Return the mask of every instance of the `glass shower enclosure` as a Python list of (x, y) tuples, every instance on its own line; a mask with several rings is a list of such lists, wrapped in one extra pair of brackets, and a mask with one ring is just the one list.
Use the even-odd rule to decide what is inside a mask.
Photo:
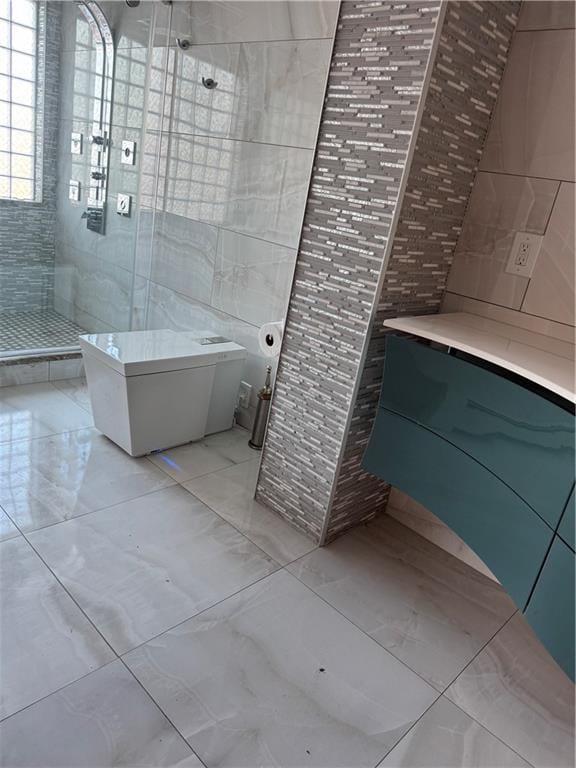
[[(155, 32), (156, 21), (165, 31), (169, 26), (169, 6), (160, 2), (69, 0), (0, 0), (0, 359), (75, 351), (80, 333), (127, 329), (131, 326), (141, 173), (142, 166), (156, 167), (155, 157), (145, 156), (143, 141), (151, 68), (151, 39), (162, 33)], [(148, 141), (148, 152), (155, 152), (153, 142)]]

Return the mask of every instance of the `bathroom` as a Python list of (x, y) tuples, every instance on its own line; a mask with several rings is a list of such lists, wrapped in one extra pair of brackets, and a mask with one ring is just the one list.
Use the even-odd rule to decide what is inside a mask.
[(573, 764), (574, 466), (574, 3), (561, 1), (363, 0), (0, 0), (0, 713), (0, 766), (389, 766), (568, 766)]

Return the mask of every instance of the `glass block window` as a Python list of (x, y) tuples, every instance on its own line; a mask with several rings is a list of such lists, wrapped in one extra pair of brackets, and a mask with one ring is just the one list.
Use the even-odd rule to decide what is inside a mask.
[(30, 201), (38, 200), (40, 195), (37, 176), (39, 172), (37, 153), (37, 69), (38, 3), (34, 0), (0, 0), (0, 198)]

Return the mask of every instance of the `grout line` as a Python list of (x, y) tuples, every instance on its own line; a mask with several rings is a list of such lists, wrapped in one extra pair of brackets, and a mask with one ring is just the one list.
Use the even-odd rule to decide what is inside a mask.
[[(148, 279), (148, 282), (152, 285), (156, 285), (174, 294), (183, 298), (187, 302), (191, 303), (195, 306), (205, 307), (207, 309), (216, 314), (216, 320), (222, 320), (227, 323), (229, 319), (242, 323), (240, 330), (251, 329), (258, 329), (262, 327), (257, 324), (247, 322), (241, 318), (230, 314), (218, 308), (192, 297), (177, 290), (166, 286), (154, 280)], [(253, 354), (246, 347), (248, 354)], [(219, 315), (224, 316), (223, 318), (217, 316)]]
[[(76, 606), (80, 612), (86, 619), (112, 653), (114, 658), (95, 668), (90, 670), (76, 679), (62, 686), (0, 720), (1, 722), (17, 714), (39, 702), (58, 692), (98, 670), (119, 659), (119, 656), (108, 641), (99, 630), (94, 623), (81, 607), (73, 596), (60, 580), (48, 564), (29, 540), (25, 532), (10, 518), (24, 540), (40, 560), (64, 592)], [(6, 540), (11, 541), (12, 539)]]
[(537, 768), (515, 749), (506, 742), (500, 737), (491, 731), (488, 727), (478, 720), (456, 703), (450, 699), (444, 694), (440, 698), (456, 707), (468, 717), (485, 731), (511, 751), (520, 757), (526, 764), (532, 768)]
[(50, 572), (61, 587), (74, 603), (100, 637), (112, 652), (117, 659), (119, 656), (108, 640), (106, 638), (100, 631), (96, 625), (80, 605), (76, 599), (66, 587), (33, 544), (25, 533), (21, 531), (23, 537), (45, 566)]
[[(547, 233), (550, 222), (552, 218), (553, 212), (560, 193), (561, 183), (559, 183), (554, 196), (552, 204), (550, 208), (542, 235), (543, 239), (544, 239)], [(518, 311), (528, 314), (523, 308), (532, 279), (531, 275), (528, 279), (523, 292), (522, 298), (520, 302), (520, 306)]]
[(255, 581), (240, 588), (234, 592), (211, 605), (199, 611), (169, 627), (118, 656), (121, 659), (135, 651), (140, 649), (168, 633), (173, 631), (184, 624), (198, 618), (208, 611), (212, 610), (226, 601), (237, 596), (246, 590), (267, 579), (279, 573), (284, 569), (280, 566), (274, 570), (260, 577)]
[(520, 29), (515, 29), (515, 33), (525, 33), (544, 32), (567, 31), (574, 31), (575, 27), (565, 27), (559, 26), (557, 27), (543, 27), (531, 28), (531, 27)]
[[(168, 130), (155, 128), (153, 129), (148, 129), (147, 133), (151, 135), (156, 135), (161, 133), (163, 137), (171, 136), (178, 138), (197, 138), (206, 139), (212, 141), (224, 141), (247, 144), (258, 146), (266, 146), (278, 148), (282, 148), (313, 153), (315, 150), (315, 146), (292, 145), (274, 142), (251, 139), (245, 139), (234, 136), (229, 136), (213, 133), (204, 133), (193, 130), (188, 131)], [(194, 167), (193, 161), (186, 161), (190, 167)], [(171, 158), (166, 154), (166, 159), (169, 164)]]
[[(474, 655), (470, 660), (441, 692), (443, 696), (448, 690), (465, 671), (492, 641), (511, 620), (515, 616), (521, 611), (517, 606), (516, 609), (491, 636)], [(502, 589), (505, 593), (506, 590)]]
[[(526, 759), (499, 737), (494, 734), (487, 728), (445, 695), (449, 689), (455, 682), (520, 610), (516, 609), (511, 615), (482, 646), (471, 659), (443, 690), (439, 691), (436, 687), (396, 656), (387, 648), (381, 644), (290, 570), (289, 566), (309, 555), (316, 550), (317, 546), (309, 552), (284, 565), (279, 563), (250, 539), (249, 537), (189, 490), (183, 486), (183, 482), (191, 482), (187, 480), (182, 482), (174, 481), (173, 485), (177, 485), (181, 487), (225, 522), (239, 532), (241, 536), (249, 541), (266, 555), (272, 562), (277, 564), (278, 568), (191, 616), (138, 645), (121, 655), (117, 653), (59, 578), (35, 547), (28, 537), (12, 519), (6, 511), (7, 516), (28, 544), (99, 635), (114, 654), (115, 658), (69, 683), (2, 719), (4, 720), (11, 717), (71, 685), (98, 670), (119, 659), (151, 700), (188, 746), (194, 754), (198, 757), (189, 743), (151, 695), (142, 684), (127, 665), (123, 657), (135, 650), (142, 647), (179, 626), (199, 616), (226, 601), (281, 571), (285, 571), (294, 578), (312, 594), (317, 597), (386, 653), (400, 663), (418, 677), (432, 690), (438, 694), (434, 700), (412, 725), (380, 759), (384, 759), (412, 730), (432, 707), (443, 697), (480, 725), (485, 730), (524, 760)], [(118, 502), (100, 510), (94, 510), (78, 517), (83, 517), (89, 514), (116, 506), (124, 502)], [(230, 467), (226, 467), (198, 476), (203, 477), (220, 472)], [(229, 466), (240, 466), (254, 459), (247, 459), (240, 462), (234, 462)], [(150, 495), (164, 489), (156, 489), (135, 498)], [(77, 518), (68, 519), (52, 525), (56, 525)], [(73, 432), (82, 430), (69, 430)], [(21, 442), (21, 439), (13, 442)]]
[(191, 752), (200, 762), (202, 766), (206, 768), (206, 764), (201, 759), (184, 736), (161, 706), (154, 698), (135, 674), (122, 657), (118, 657), (120, 662), (132, 677), (147, 697), (180, 737)]
[(16, 716), (56, 694), (57, 694), (89, 676), (120, 660), (118, 656), (105, 663), (101, 666), (87, 672), (76, 679), (60, 687), (49, 693), (30, 703), (18, 710), (0, 719), (0, 724)]
[[(93, 417), (92, 411), (75, 400), (71, 394), (63, 389), (61, 389), (56, 385), (54, 381), (51, 381), (52, 385), (60, 392), (66, 396), (79, 407), (92, 417)], [(60, 381), (75, 381), (80, 379), (86, 382), (85, 377), (72, 377), (71, 379), (57, 380)]]
[[(249, 234), (223, 225), (219, 223), (212, 223), (206, 220), (188, 216), (188, 215), (177, 214), (170, 211), (157, 208), (155, 210), (157, 214), (164, 216), (170, 215), (183, 219), (219, 230), (226, 231), (244, 238), (257, 240), (264, 243), (289, 250), (297, 253), (298, 249), (298, 245), (289, 245), (280, 242), (267, 239), (253, 234)], [(139, 275), (145, 277), (145, 275)]]
[[(324, 41), (332, 41), (334, 34), (329, 36), (307, 37), (301, 37), (273, 39), (217, 41), (203, 43), (190, 41), (190, 48), (187, 49), (188, 53), (192, 52), (194, 48), (225, 47), (240, 46), (250, 44), (256, 44), (271, 45), (277, 43), (300, 43)], [(149, 45), (137, 44), (134, 40), (133, 44), (116, 46), (116, 51), (120, 53), (133, 50), (146, 51), (149, 49)], [(175, 42), (157, 42), (151, 40), (151, 49), (170, 49), (176, 52), (182, 51)], [(60, 53), (69, 54), (78, 52), (76, 48), (63, 48)], [(85, 48), (80, 52), (89, 52), (91, 48)], [(541, 31), (539, 30), (518, 30), (521, 31)], [(170, 40), (174, 39), (170, 34)], [(159, 33), (164, 37), (163, 33)]]
[[(563, 326), (566, 329), (574, 330), (574, 326), (561, 321), (555, 320), (531, 313), (521, 311), (520, 309), (514, 309), (502, 304), (499, 304), (493, 301), (488, 301), (484, 299), (479, 299), (473, 296), (457, 292), (450, 289), (447, 293), (477, 302), (501, 308), (510, 312), (514, 312), (539, 319), (549, 323)], [(550, 336), (542, 332), (525, 328), (522, 326), (513, 326), (521, 330), (527, 331), (541, 335)], [(554, 340), (562, 342), (566, 344), (572, 343), (561, 338), (549, 336)], [(487, 317), (485, 318), (493, 321), (493, 318)], [(505, 321), (496, 321), (505, 323)], [(506, 324), (512, 325), (510, 322)]]
[(381, 644), (361, 627), (325, 598), (288, 569), (289, 563), (287, 566), (283, 566), (282, 570), (284, 570), (301, 583), (304, 587), (347, 621), (379, 648), (387, 654), (391, 656), (394, 660), (400, 663), (409, 671), (423, 682), (433, 691), (437, 694), (435, 701), (442, 695), (443, 691), (439, 690), (436, 686), (427, 680), (419, 673), (414, 670), (404, 661), (398, 657), (389, 649)]
[(517, 173), (494, 169), (494, 170), (478, 168), (478, 173), (484, 173), (505, 176), (509, 176), (526, 180), (534, 179), (554, 182), (558, 184), (566, 183), (571, 184), (576, 183), (572, 180), (568, 179), (561, 179), (541, 176), (524, 173)]
[[(250, 538), (246, 532), (239, 528), (222, 514), (200, 498), (189, 489), (181, 485), (182, 488), (214, 513), (223, 521), (234, 529), (256, 547), (268, 558), (278, 565), (280, 570), (281, 569), (294, 562), (301, 557), (306, 555), (302, 555), (288, 563), (284, 564), (279, 561), (265, 550), (258, 544), (254, 540)], [(206, 478), (206, 475), (201, 476)]]
[[(138, 500), (167, 489), (178, 485), (179, 484), (175, 481), (168, 485), (162, 486), (133, 497), (91, 510), (87, 512), (60, 520), (25, 532), (23, 531), (23, 535), (32, 535), (56, 526), (82, 519), (90, 515), (112, 509), (112, 508)], [(14, 522), (7, 511), (6, 513), (10, 518)]]
[(516, 754), (520, 756), (527, 764), (533, 766), (530, 762), (513, 747), (493, 732), (485, 725), (468, 712), (461, 706), (455, 702), (446, 695), (452, 685), (460, 678), (476, 659), (509, 623), (516, 615), (523, 615), (518, 607), (514, 612), (481, 648), (464, 668), (458, 674), (442, 692), (442, 697), (444, 698), (463, 712), (486, 731)]
[[(164, 473), (177, 484), (182, 485), (205, 477), (231, 468), (237, 466), (248, 463), (255, 460), (257, 457), (235, 462), (229, 459), (226, 459), (230, 462), (228, 465), (215, 470), (211, 470), (187, 479), (183, 479), (179, 480), (171, 476), (165, 468), (157, 464), (150, 458), (150, 454), (147, 455), (140, 458), (145, 458), (156, 468)], [(172, 449), (161, 450), (158, 455), (164, 453)], [(184, 444), (184, 446), (176, 446), (179, 447), (183, 447), (190, 444)]]

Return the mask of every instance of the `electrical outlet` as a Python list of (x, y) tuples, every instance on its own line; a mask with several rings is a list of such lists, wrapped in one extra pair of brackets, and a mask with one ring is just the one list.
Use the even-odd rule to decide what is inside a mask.
[(252, 391), (252, 385), (244, 381), (242, 381), (240, 385), (239, 396), (239, 406), (244, 408), (248, 408), (250, 404), (251, 397)]
[(517, 232), (512, 246), (505, 271), (507, 273), (530, 278), (532, 275), (541, 246), (543, 240), (543, 236), (525, 232)]

